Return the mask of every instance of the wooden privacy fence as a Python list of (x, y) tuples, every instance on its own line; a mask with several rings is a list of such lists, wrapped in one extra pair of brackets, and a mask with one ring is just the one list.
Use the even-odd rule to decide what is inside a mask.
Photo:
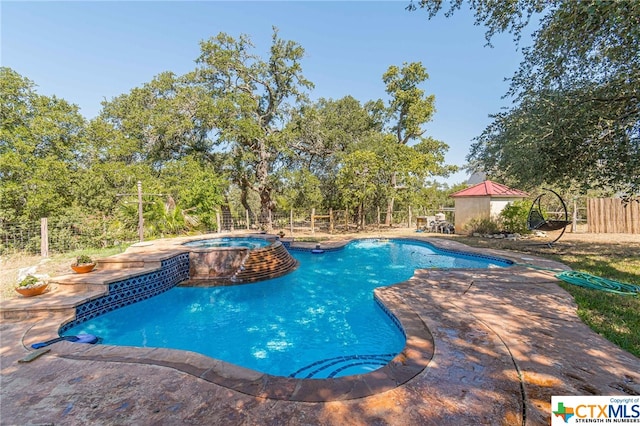
[(617, 198), (597, 198), (597, 199), (587, 199), (587, 214), (588, 232), (595, 233), (619, 233), (640, 234), (640, 203), (633, 201), (623, 206), (622, 200)]

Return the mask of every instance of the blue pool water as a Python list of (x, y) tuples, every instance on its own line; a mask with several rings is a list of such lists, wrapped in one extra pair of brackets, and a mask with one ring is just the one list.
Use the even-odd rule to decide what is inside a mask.
[(221, 237), (219, 238), (215, 238), (193, 241), (182, 244), (185, 246), (196, 248), (208, 248), (231, 247), (239, 247), (253, 249), (265, 247), (271, 244), (268, 240), (260, 238), (244, 237)]
[(102, 315), (68, 330), (65, 335), (88, 333), (101, 337), (104, 344), (150, 347), (163, 347), (188, 350), (273, 375), (303, 378), (325, 378), (364, 373), (377, 369), (389, 362), (406, 344), (402, 333), (375, 301), (372, 294), (374, 288), (408, 280), (418, 268), (442, 267), (449, 268), (475, 268), (502, 267), (510, 265), (503, 261), (440, 252), (426, 243), (397, 240), (387, 241), (361, 240), (349, 244), (342, 250), (320, 254), (292, 251), (293, 255), (300, 261), (300, 268), (285, 276), (253, 284), (209, 288), (193, 287), (177, 287), (157, 296)]

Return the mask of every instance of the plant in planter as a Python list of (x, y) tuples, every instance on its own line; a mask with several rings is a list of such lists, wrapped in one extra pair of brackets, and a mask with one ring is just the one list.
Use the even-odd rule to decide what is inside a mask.
[(285, 234), (285, 232), (281, 230), (278, 234), (280, 238), (284, 238)]
[(21, 280), (15, 288), (17, 292), (26, 297), (36, 296), (43, 293), (48, 287), (48, 283), (37, 277), (33, 275), (28, 275), (23, 279)]
[(86, 255), (81, 255), (77, 257), (76, 262), (71, 265), (71, 268), (77, 273), (87, 273), (92, 271), (96, 267), (96, 263), (90, 256)]

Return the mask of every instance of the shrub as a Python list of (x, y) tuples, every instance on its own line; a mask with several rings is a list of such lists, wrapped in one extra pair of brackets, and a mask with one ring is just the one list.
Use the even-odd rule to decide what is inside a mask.
[(499, 232), (500, 228), (500, 224), (495, 220), (491, 218), (487, 217), (473, 218), (465, 227), (469, 233), (492, 234)]
[(500, 214), (500, 216), (503, 227), (506, 232), (524, 234), (530, 232), (527, 225), (528, 213), (531, 207), (531, 201), (527, 200), (523, 200), (521, 201), (517, 201), (511, 202), (504, 208)]
[(91, 257), (87, 255), (81, 255), (77, 257), (76, 261), (76, 265), (90, 264), (94, 262), (93, 261)]

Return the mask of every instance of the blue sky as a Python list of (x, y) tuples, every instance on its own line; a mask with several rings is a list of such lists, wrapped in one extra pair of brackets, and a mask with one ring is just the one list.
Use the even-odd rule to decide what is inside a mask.
[[(272, 26), (278, 27), (281, 38), (296, 41), (304, 47), (303, 74), (316, 85), (310, 96), (314, 100), (320, 97), (338, 99), (349, 94), (362, 102), (385, 97), (382, 75), (390, 65), (421, 61), (431, 77), (423, 86), (426, 93), (435, 95), (437, 111), (432, 121), (426, 125), (427, 134), (451, 146), (445, 160), (450, 164), (463, 165), (473, 138), (479, 135), (490, 122), (489, 115), (510, 104), (503, 97), (509, 84), (504, 80), (512, 75), (521, 60), (521, 54), (509, 35), (494, 38), (494, 48), (485, 47), (484, 28), (473, 25), (473, 15), (467, 10), (460, 11), (450, 18), (441, 16), (429, 21), (424, 11), (409, 12), (405, 10), (408, 0), (341, 2), (343, 1), (177, 2), (35, 2), (1, 1), (1, 65), (10, 67), (36, 83), (40, 94), (55, 95), (79, 106), (87, 119), (97, 116), (103, 100), (109, 100), (147, 82), (164, 70), (181, 74), (192, 70), (199, 55), (199, 42), (223, 32), (233, 36), (248, 34), (256, 46), (256, 51), (265, 57), (271, 41)], [(466, 181), (466, 173), (460, 172), (445, 181), (451, 184)]]

